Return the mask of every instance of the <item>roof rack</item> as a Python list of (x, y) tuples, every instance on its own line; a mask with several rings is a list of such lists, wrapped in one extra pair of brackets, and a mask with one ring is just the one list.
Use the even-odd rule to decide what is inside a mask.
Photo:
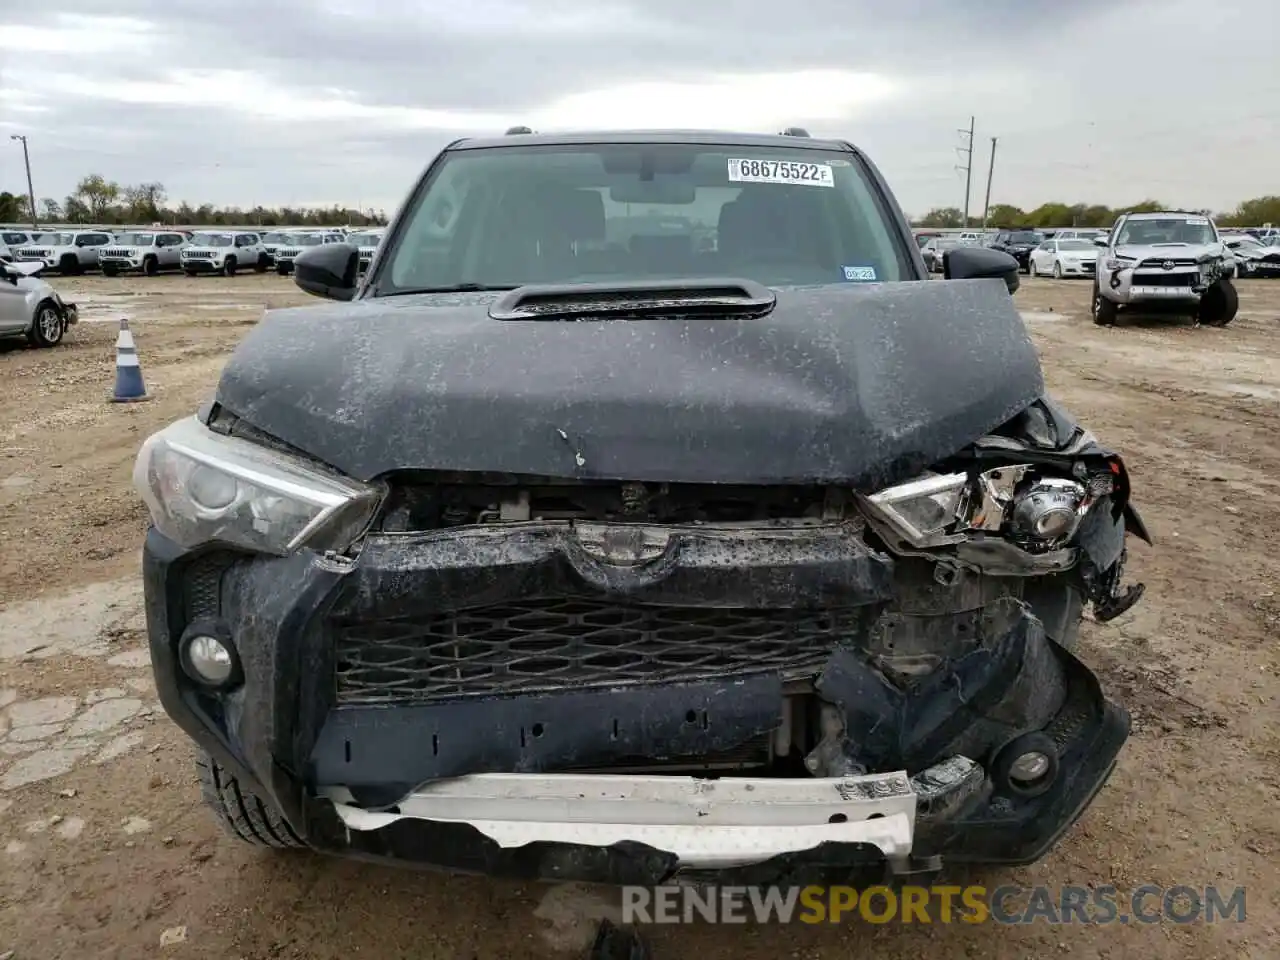
[(780, 135), (804, 138), (810, 138), (810, 134), (806, 129), (799, 127), (786, 127), (781, 133)]
[(527, 135), (533, 133), (532, 129), (526, 126), (513, 126), (506, 130), (505, 135)]

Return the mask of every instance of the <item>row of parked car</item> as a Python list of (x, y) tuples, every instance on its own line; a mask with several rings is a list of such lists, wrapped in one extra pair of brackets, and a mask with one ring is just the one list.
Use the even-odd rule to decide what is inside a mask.
[(124, 230), (97, 229), (59, 230), (37, 233), (6, 229), (0, 231), (0, 261), (41, 264), (44, 271), (55, 271), (65, 276), (99, 269), (106, 277), (132, 272), (155, 275), (167, 270), (181, 271), (189, 276), (210, 272), (233, 277), (237, 272), (274, 270), (283, 276), (292, 272), (294, 258), (306, 248), (345, 241), (360, 248), (362, 270), (367, 267), (385, 232), (381, 228), (358, 230), (347, 228), (295, 228), (266, 231), (239, 229), (198, 231), (158, 228), (132, 228)]

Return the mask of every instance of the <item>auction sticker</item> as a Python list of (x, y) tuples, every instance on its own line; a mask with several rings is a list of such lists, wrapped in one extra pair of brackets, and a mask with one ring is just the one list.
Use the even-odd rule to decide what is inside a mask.
[(860, 282), (875, 282), (877, 278), (875, 267), (868, 265), (843, 265), (842, 270), (845, 281)]
[(728, 178), (730, 182), (759, 183), (776, 183), (834, 187), (833, 174), (829, 163), (730, 158), (727, 162)]

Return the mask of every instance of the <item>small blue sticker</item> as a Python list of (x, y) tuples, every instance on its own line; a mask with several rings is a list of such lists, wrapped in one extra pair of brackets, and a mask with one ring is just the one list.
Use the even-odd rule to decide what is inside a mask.
[(877, 278), (874, 266), (844, 265), (842, 268), (845, 281), (860, 282), (875, 282)]

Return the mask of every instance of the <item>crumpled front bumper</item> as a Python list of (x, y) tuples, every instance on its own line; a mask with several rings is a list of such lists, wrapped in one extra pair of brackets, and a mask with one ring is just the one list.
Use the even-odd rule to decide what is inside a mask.
[[(1157, 306), (1161, 304), (1182, 305), (1198, 303), (1209, 283), (1205, 281), (1199, 269), (1175, 267), (1172, 271), (1137, 273), (1131, 269), (1113, 270), (1101, 269), (1099, 276), (1099, 288), (1106, 297), (1120, 304), (1139, 304)], [(1170, 277), (1189, 278), (1177, 284), (1167, 282)]]
[[(215, 608), (188, 593), (191, 566), (202, 561), (151, 531), (144, 554), (148, 626), (157, 690), (170, 717), (249, 788), (277, 806), (296, 832), (315, 848), (345, 855), (495, 874), (622, 883), (657, 883), (677, 875), (712, 871), (725, 882), (805, 882), (936, 868), (941, 861), (1025, 864), (1040, 858), (1072, 824), (1106, 780), (1128, 733), (1128, 716), (1104, 698), (1096, 678), (1019, 607), (998, 623), (1000, 636), (956, 664), (953, 671), (906, 690), (890, 685), (860, 657), (844, 649), (832, 651), (816, 683), (823, 698), (844, 708), (851, 737), (866, 747), (872, 776), (751, 780), (583, 773), (640, 755), (711, 755), (777, 728), (784, 698), (784, 678), (774, 673), (668, 684), (400, 705), (337, 703), (333, 643), (325, 623), (337, 604), (406, 602), (422, 592), (449, 588), (447, 575), (369, 551), (353, 569), (313, 555), (242, 559), (221, 574)], [(992, 780), (992, 757), (1002, 744), (1029, 730), (1042, 731), (1057, 746), (1061, 771), (1051, 790), (1035, 797), (1013, 795)], [(243, 665), (244, 685), (228, 695), (213, 695), (193, 685), (178, 665), (177, 644), (185, 630), (217, 630), (234, 641)], [(870, 554), (827, 572), (867, 596), (888, 589)], [(531, 573), (514, 562), (506, 574), (518, 581)], [(475, 589), (501, 590), (500, 575)]]

